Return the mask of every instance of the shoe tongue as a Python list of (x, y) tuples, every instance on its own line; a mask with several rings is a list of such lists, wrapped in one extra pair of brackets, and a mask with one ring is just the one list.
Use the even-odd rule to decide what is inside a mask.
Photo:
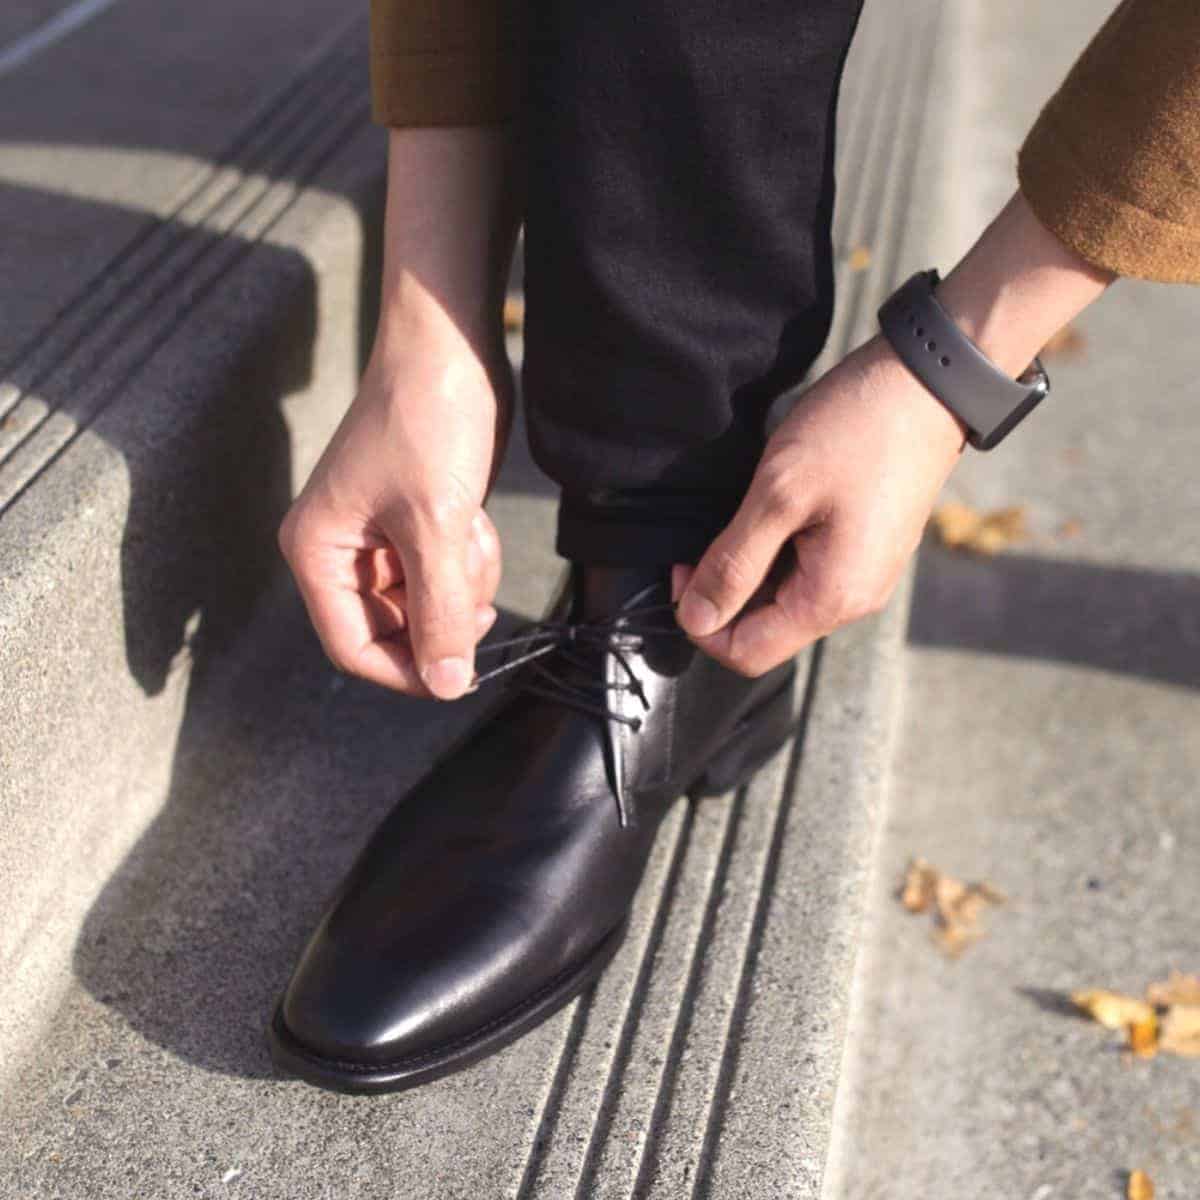
[(573, 619), (577, 621), (597, 620), (617, 614), (628, 602), (646, 589), (656, 584), (661, 585), (638, 600), (638, 605), (669, 602), (670, 596), (670, 568), (662, 566), (644, 567), (615, 567), (576, 564), (574, 573), (575, 601)]

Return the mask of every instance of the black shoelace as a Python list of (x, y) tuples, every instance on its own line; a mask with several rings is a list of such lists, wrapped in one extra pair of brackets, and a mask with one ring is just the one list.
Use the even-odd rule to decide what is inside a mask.
[[(471, 690), (525, 666), (529, 668), (518, 684), (523, 690), (573, 706), (579, 710), (622, 723), (636, 731), (641, 728), (642, 718), (617, 712), (608, 706), (608, 691), (630, 691), (648, 712), (650, 705), (641, 682), (625, 654), (640, 648), (642, 637), (687, 636), (672, 618), (670, 624), (654, 623), (646, 618), (674, 612), (675, 604), (659, 604), (631, 608), (610, 617), (580, 622), (545, 620), (527, 626), (514, 636), (479, 646), (477, 653), (505, 651), (505, 662), (475, 677)], [(597, 651), (609, 650), (624, 672), (625, 680), (610, 683), (597, 678)]]

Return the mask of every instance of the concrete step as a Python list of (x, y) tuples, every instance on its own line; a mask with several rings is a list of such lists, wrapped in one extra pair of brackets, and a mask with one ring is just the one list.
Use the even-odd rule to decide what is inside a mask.
[[(486, 696), (444, 707), (385, 695), (330, 670), (276, 561), (270, 533), (356, 380), (379, 194), (380, 136), (365, 125), (361, 32), (318, 4), (303, 10), (315, 54), (280, 55), (275, 85), (226, 156), (198, 135), (188, 155), (128, 153), (129, 177), (94, 176), (145, 198), (62, 199), (79, 163), (109, 161), (100, 144), (0, 160), (11, 174), (43, 172), (56, 182), (21, 177), (0, 196), (36, 233), (59, 228), (31, 200), (50, 194), (61, 215), (78, 202), (82, 270), (63, 269), (61, 297), (31, 297), (5, 408), (22, 426), (0, 470), (6, 491), (0, 522), (0, 717), (21, 735), (4, 743), (2, 872), (14, 919), (3, 943), (0, 1196), (795, 1196), (819, 1195), (843, 1051), (848, 989), (897, 699), (907, 588), (882, 618), (846, 630), (806, 657), (804, 731), (744, 791), (671, 812), (638, 895), (631, 936), (597, 986), (518, 1043), (467, 1071), (400, 1097), (336, 1097), (272, 1075), (261, 1027), (318, 910), (370, 831), (462, 726), (480, 717)], [(875, 305), (897, 277), (935, 258), (955, 235), (944, 122), (936, 139), (922, 137), (925, 104), (953, 106), (956, 23), (937, 0), (920, 0), (902, 14), (878, 5), (865, 16), (844, 91), (837, 246), (840, 300), (827, 363), (870, 330)], [(530, 463), (520, 429), (490, 507), (505, 542), (504, 622), (537, 612), (554, 585), (552, 492)], [(129, 0), (0, 84), (49, 98), (58, 73), (145, 34), (148, 10)], [(181, 5), (180, 55), (221, 24), (232, 56), (259, 50), (253, 36)], [(157, 68), (140, 93), (171, 92), (174, 71)], [(106, 249), (95, 249), (86, 216), (100, 210)], [(96, 127), (126, 128), (116, 112)]]
[(309, 4), (282, 28), (271, 3), (197, 5), (126, 0), (0, 81), (0, 482), (0, 806), (4, 828), (0, 859), (7, 914), (0, 936), (0, 1046), (24, 1045), (69, 979), (69, 950), (86, 911), (160, 806), (196, 658), (233, 643), (277, 570), (274, 527), (355, 383), (373, 283), (360, 267), (379, 212), (381, 133), (369, 127), (361, 85), (366, 32), (334, 2)]

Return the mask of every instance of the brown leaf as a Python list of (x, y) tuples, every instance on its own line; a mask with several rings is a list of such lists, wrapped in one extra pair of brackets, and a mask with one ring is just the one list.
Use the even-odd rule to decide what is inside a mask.
[(934, 941), (948, 957), (957, 958), (973, 943), (983, 937), (983, 930), (977, 927), (955, 924), (945, 924), (936, 928), (933, 933)]
[(1177, 1004), (1168, 1008), (1162, 1018), (1159, 1047), (1162, 1051), (1183, 1057), (1200, 1058), (1200, 1005)]
[(1146, 1000), (1155, 1006), (1166, 1007), (1174, 1004), (1187, 1005), (1200, 1005), (1200, 977), (1186, 974), (1173, 969), (1167, 980), (1150, 984), (1146, 990)]
[(1127, 1026), (1128, 1047), (1137, 1058), (1152, 1058), (1157, 1054), (1159, 1047), (1159, 1024), (1157, 1014), (1153, 1014), (1149, 1017), (1135, 1021)]
[(996, 906), (1008, 904), (1008, 895), (987, 881), (980, 881), (970, 885), (978, 894), (989, 903)]
[(925, 860), (919, 858), (910, 860), (900, 889), (899, 898), (904, 907), (910, 912), (917, 913), (928, 911), (934, 900), (938, 874)]
[(1133, 1025), (1157, 1019), (1154, 1008), (1142, 1000), (1102, 989), (1084, 989), (1071, 992), (1072, 1002), (1099, 1023), (1109, 1029), (1122, 1030)]
[(519, 331), (523, 328), (525, 317), (525, 302), (523, 297), (519, 295), (508, 295), (505, 299), (503, 309), (503, 323), (506, 330), (512, 332)]
[(1080, 357), (1087, 346), (1087, 337), (1073, 324), (1067, 324), (1057, 331), (1044, 346), (1041, 352), (1041, 357), (1067, 359)]
[(991, 885), (983, 882), (968, 884), (940, 872), (924, 859), (911, 859), (898, 893), (899, 900), (908, 911), (914, 913), (930, 912), (934, 921), (933, 937), (937, 945), (950, 957), (957, 957), (971, 944), (984, 935), (978, 920), (984, 907), (1005, 902), (1004, 894)]
[(1027, 508), (1022, 505), (1006, 507), (982, 513), (968, 505), (957, 502), (948, 502), (933, 512), (932, 521), (940, 540), (948, 547), (988, 555), (995, 554), (1024, 539), (1027, 535)]
[(860, 272), (870, 266), (872, 259), (871, 251), (867, 246), (859, 244), (852, 249), (848, 257), (848, 268), (854, 272)]
[(943, 543), (953, 548), (966, 544), (977, 531), (981, 522), (981, 516), (976, 510), (967, 505), (956, 502), (948, 502), (935, 510), (931, 516), (936, 530)]
[(956, 919), (956, 910), (967, 894), (967, 885), (952, 877), (938, 874), (934, 890), (935, 901), (938, 915), (942, 921), (952, 921)]
[(984, 907), (988, 905), (999, 905), (1005, 903), (1006, 897), (997, 889), (986, 883), (973, 883), (968, 885), (949, 877), (941, 876), (936, 891), (938, 914), (945, 923), (972, 925), (977, 921)]
[(1127, 1186), (1127, 1200), (1154, 1200), (1155, 1192), (1154, 1185), (1146, 1172), (1140, 1169), (1135, 1169), (1130, 1173)]

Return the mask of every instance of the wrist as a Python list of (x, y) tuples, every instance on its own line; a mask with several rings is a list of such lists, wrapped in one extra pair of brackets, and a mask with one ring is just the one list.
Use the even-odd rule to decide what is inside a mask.
[(402, 362), (416, 353), (427, 359), (449, 359), (469, 355), (482, 361), (489, 361), (502, 340), (500, 315), (476, 297), (456, 303), (430, 289), (415, 275), (404, 272), (395, 281), (380, 308), (372, 355), (382, 362)]
[(925, 440), (943, 445), (948, 454), (958, 455), (966, 444), (968, 426), (914, 375), (882, 334), (876, 334), (856, 351), (874, 393), (884, 398), (890, 407), (904, 409), (910, 420), (918, 422), (920, 436)]
[(1051, 337), (1104, 291), (1116, 276), (1080, 258), (1039, 222), (1019, 190), (969, 251), (936, 289), (937, 300), (954, 322), (999, 369), (1015, 378), (1023, 371)]
[(506, 126), (391, 129), (389, 136), (387, 202), (384, 223), (383, 273), (377, 342), (385, 347), (416, 337), (428, 344), (469, 345), (482, 357), (490, 357), (502, 341), (502, 303), (520, 215), (513, 134)]

